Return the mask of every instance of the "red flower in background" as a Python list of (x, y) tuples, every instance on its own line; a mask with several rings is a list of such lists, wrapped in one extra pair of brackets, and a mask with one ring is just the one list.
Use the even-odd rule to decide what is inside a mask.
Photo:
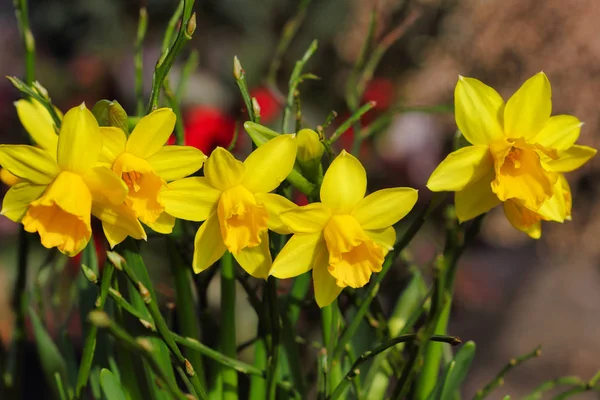
[(281, 110), (281, 104), (274, 95), (270, 89), (263, 87), (259, 87), (251, 90), (250, 96), (256, 98), (261, 110), (260, 114), (261, 116), (261, 123), (267, 124), (273, 121), (277, 117)]
[[(206, 154), (210, 154), (216, 147), (220, 146), (226, 148), (230, 145), (233, 138), (235, 127), (235, 120), (231, 117), (223, 113), (219, 109), (209, 106), (196, 106), (185, 113), (184, 118), (184, 145), (196, 147)], [(171, 136), (168, 144), (175, 144), (175, 137)]]

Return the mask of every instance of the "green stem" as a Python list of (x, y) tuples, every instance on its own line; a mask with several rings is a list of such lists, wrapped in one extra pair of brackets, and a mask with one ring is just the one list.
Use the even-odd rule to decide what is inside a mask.
[(31, 85), (35, 79), (35, 40), (30, 28), (28, 8), (27, 0), (14, 0), (13, 2), (20, 33), (22, 38), (25, 50), (25, 81), (27, 85)]
[[(397, 344), (418, 339), (418, 334), (408, 334), (396, 337), (376, 347), (372, 350), (366, 352), (360, 355), (354, 363), (342, 381), (329, 398), (329, 400), (335, 400), (341, 396), (356, 376), (360, 374), (360, 366), (372, 358)], [(433, 335), (430, 340), (439, 342), (448, 343), (454, 346), (461, 344), (462, 342), (459, 337), (451, 336)]]
[(144, 115), (143, 81), (143, 42), (147, 30), (148, 18), (146, 7), (141, 7), (139, 13), (139, 17), (136, 40), (135, 43), (134, 63), (135, 69), (135, 90), (137, 107), (136, 108), (136, 114), (140, 117)]
[(245, 72), (237, 56), (234, 56), (233, 64), (233, 75), (237, 85), (239, 89), (245, 104), (248, 113), (248, 117), (251, 122), (259, 123), (259, 121), (254, 113), (254, 109), (247, 85), (245, 76)]
[(538, 386), (535, 390), (522, 400), (538, 400), (542, 399), (544, 392), (549, 391), (554, 389), (558, 386), (569, 386), (584, 387), (588, 384), (578, 377), (572, 376), (568, 376), (564, 377), (561, 377), (547, 381)]
[(194, 0), (183, 0), (183, 14), (180, 27), (175, 40), (171, 47), (166, 49), (157, 62), (153, 76), (153, 82), (147, 112), (148, 113), (157, 108), (161, 88), (174, 62), (176, 57), (186, 43), (191, 39), (196, 27), (196, 21), (195, 14), (192, 14)]
[[(82, 398), (82, 392), (85, 388), (87, 384), (96, 346), (97, 327), (91, 326), (88, 330), (84, 343), (83, 351), (77, 378), (75, 398)], [(97, 310), (103, 310), (110, 287), (114, 267), (111, 263), (106, 263), (103, 272), (100, 287), (100, 294), (97, 300), (96, 307)]]
[(268, 355), (267, 362), (267, 399), (271, 400), (275, 400), (276, 396), (277, 368), (279, 356), (279, 347), (281, 328), (281, 320), (279, 316), (277, 304), (277, 282), (275, 278), (269, 277), (266, 284), (266, 294), (265, 298), (268, 303), (267, 305), (268, 311), (267, 313), (270, 327), (270, 333), (268, 337), (267, 344)]
[[(236, 348), (236, 325), (235, 314), (236, 294), (235, 265), (232, 254), (228, 252), (221, 258), (221, 312), (222, 318), (220, 334), (221, 340), (220, 345), (220, 349), (223, 354), (234, 359), (237, 355)], [(234, 400), (238, 398), (238, 380), (237, 371), (230, 369), (226, 369), (222, 368), (220, 372), (223, 380), (223, 399)]]
[[(370, 101), (362, 106), (355, 112), (343, 123), (336, 129), (328, 141), (327, 141), (330, 146), (333, 143), (344, 133), (356, 122), (359, 121), (362, 116), (363, 115), (373, 108), (377, 104), (373, 101)], [(359, 135), (355, 134), (355, 137)]]

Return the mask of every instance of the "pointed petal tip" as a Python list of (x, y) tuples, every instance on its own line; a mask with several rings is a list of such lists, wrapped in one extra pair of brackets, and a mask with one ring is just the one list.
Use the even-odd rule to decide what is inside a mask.
[(465, 77), (459, 74), (458, 77), (459, 81), (464, 81), (465, 79)]

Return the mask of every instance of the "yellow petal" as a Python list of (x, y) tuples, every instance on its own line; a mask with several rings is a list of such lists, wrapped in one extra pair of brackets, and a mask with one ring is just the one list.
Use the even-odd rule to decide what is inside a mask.
[(48, 184), (59, 174), (59, 169), (56, 163), (48, 153), (43, 150), (31, 146), (23, 145), (0, 145), (0, 165), (14, 175), (35, 184)]
[(527, 80), (507, 102), (504, 112), (504, 126), (506, 135), (513, 138), (517, 138), (522, 137), (526, 139), (530, 139), (536, 136), (548, 123), (552, 108), (551, 97), (551, 88), (550, 83), (546, 75), (542, 71)]
[(365, 233), (378, 245), (384, 250), (387, 255), (387, 252), (392, 250), (395, 244), (396, 236), (396, 230), (392, 227), (386, 227), (388, 228), (373, 230), (365, 230)]
[(298, 276), (312, 269), (315, 262), (316, 256), (319, 251), (323, 251), (325, 244), (323, 237), (322, 232), (305, 234), (295, 234), (286, 244), (277, 256), (273, 263), (271, 270), (269, 274), (279, 279), (285, 279)]
[(554, 187), (554, 195), (541, 206), (537, 212), (541, 215), (543, 220), (548, 220), (558, 222), (563, 222), (571, 219), (571, 193), (569, 185), (565, 177), (561, 173)]
[(316, 203), (312, 203), (305, 206), (294, 208), (285, 212), (281, 213), (280, 217), (282, 221), (289, 229), (292, 233), (313, 233), (322, 231), (332, 215), (331, 210), (323, 204), (318, 202)]
[(356, 206), (351, 215), (355, 217), (364, 229), (381, 229), (389, 227), (393, 225), (409, 213), (416, 203), (418, 196), (418, 191), (411, 188), (390, 188), (377, 191), (369, 195), (360, 201)]
[(360, 160), (343, 150), (334, 160), (326, 171), (322, 184), (320, 192), (321, 201), (332, 209), (334, 213), (350, 213), (359, 201), (363, 199), (366, 191), (366, 186), (367, 182), (365, 169), (359, 161)]
[(203, 221), (216, 211), (216, 208), (221, 192), (210, 185), (205, 177), (192, 177), (179, 180), (169, 183), (165, 189), (161, 190), (160, 195), (161, 202), (164, 204), (165, 211), (177, 218), (192, 221)]
[(548, 122), (543, 128), (531, 141), (535, 143), (538, 143), (547, 148), (555, 149), (559, 151), (567, 150), (569, 148), (576, 142), (580, 134), (581, 127), (583, 123), (579, 121), (576, 117), (568, 115), (557, 115), (549, 118)]
[(254, 193), (265, 193), (270, 192), (279, 186), (279, 185), (290, 173), (294, 165), (296, 157), (297, 147), (296, 141), (292, 135), (286, 134), (270, 140), (252, 152), (244, 162), (245, 167), (245, 173), (242, 180), (242, 185)]
[(318, 305), (321, 308), (325, 307), (332, 303), (339, 295), (343, 288), (338, 286), (336, 283), (336, 279), (328, 272), (328, 253), (326, 248), (321, 248), (319, 252), (316, 255), (312, 272), (315, 298)]
[(68, 171), (62, 171), (48, 187), (43, 196), (31, 203), (22, 221), (25, 230), (29, 232), (38, 232), (43, 246), (48, 248), (57, 247), (60, 251), (69, 256), (73, 256), (77, 254), (85, 247), (91, 236), (91, 219), (92, 197), (87, 186), (81, 176)]
[(0, 215), (3, 215), (15, 222), (19, 222), (27, 210), (31, 202), (40, 198), (46, 189), (47, 186), (43, 185), (34, 185), (27, 182), (20, 182), (11, 187), (5, 195), (2, 204), (2, 208)]
[(147, 225), (153, 230), (158, 233), (164, 234), (168, 234), (172, 233), (175, 222), (175, 217), (163, 211), (155, 221), (151, 222), (143, 222)]
[(86, 108), (84, 102), (79, 106), (73, 108), (66, 113), (63, 119), (58, 142), (57, 161), (59, 166), (64, 170), (82, 174), (96, 165), (102, 148), (102, 138), (97, 121), (91, 112)]
[(570, 172), (579, 168), (593, 157), (597, 153), (596, 149), (586, 146), (578, 145), (574, 145), (562, 152), (557, 160), (552, 160), (547, 163), (554, 171), (561, 172)]
[(168, 182), (184, 178), (194, 173), (200, 169), (207, 158), (200, 150), (190, 146), (173, 146), (164, 146), (156, 153), (147, 159), (148, 162), (159, 176), (164, 180)]
[(160, 108), (143, 117), (137, 124), (127, 140), (126, 151), (135, 155), (141, 158), (147, 158), (158, 152), (165, 144), (171, 135), (175, 125), (176, 117), (172, 110), (168, 108)]
[(502, 125), (502, 115), (504, 106), (504, 102), (500, 95), (492, 88), (486, 85), (479, 80), (460, 76), (455, 89), (455, 117), (458, 128), (469, 142), (474, 145), (486, 145), (504, 136)]
[(4, 168), (0, 168), (0, 181), (6, 185), (6, 186), (11, 187), (18, 183), (22, 181), (22, 179), (14, 175)]
[(503, 206), (505, 214), (510, 223), (517, 229), (528, 234), (532, 239), (539, 239), (541, 236), (541, 226), (540, 217), (538, 214), (519, 205), (515, 201), (508, 201), (504, 202)]
[(489, 211), (501, 202), (491, 189), (491, 182), (494, 177), (493, 169), (489, 174), (485, 176), (478, 181), (471, 184), (455, 194), (455, 206), (457, 218), (461, 223), (474, 218)]
[(466, 185), (479, 179), (493, 168), (493, 159), (490, 153), (488, 146), (467, 146), (449, 154), (438, 166), (434, 171), (427, 182), (427, 186), (430, 190), (435, 192), (446, 191), (458, 191), (463, 189)]
[(241, 161), (235, 159), (231, 153), (222, 147), (217, 147), (211, 154), (204, 164), (204, 173), (210, 185), (220, 190), (224, 191), (240, 184), (243, 174), (244, 176), (245, 166)]
[(94, 167), (87, 172), (84, 176), (84, 180), (90, 190), (95, 201), (109, 202), (115, 205), (123, 203), (128, 193), (128, 188), (124, 181), (117, 176), (113, 171), (105, 167)]
[(193, 269), (195, 273), (199, 273), (207, 269), (218, 260), (222, 257), (226, 250), (226, 248), (221, 237), (220, 227), (216, 214), (213, 214), (201, 225), (195, 237), (193, 263)]
[(127, 137), (121, 129), (116, 127), (99, 127), (100, 132), (103, 139), (103, 144), (101, 153), (98, 161), (112, 165), (119, 156), (124, 153), (127, 141)]
[(256, 278), (267, 279), (272, 264), (272, 260), (269, 248), (269, 239), (268, 232), (266, 231), (260, 235), (261, 239), (261, 243), (257, 246), (251, 247), (245, 247), (235, 254), (232, 255), (240, 265), (247, 273)]
[(258, 193), (254, 196), (266, 207), (268, 214), (268, 229), (275, 232), (283, 235), (292, 233), (290, 229), (285, 225), (281, 219), (280, 214), (286, 211), (298, 208), (296, 204), (284, 197), (273, 193)]
[(102, 221), (103, 229), (111, 248), (122, 242), (128, 235), (137, 240), (147, 239), (144, 229), (133, 211), (123, 203), (119, 205), (115, 205), (107, 203), (94, 202), (92, 206), (92, 214)]
[(56, 158), (58, 139), (58, 135), (56, 134), (54, 122), (50, 114), (42, 104), (32, 98), (31, 101), (21, 99), (14, 103), (20, 120), (20, 121), (35, 143), (48, 152), (54, 158)]

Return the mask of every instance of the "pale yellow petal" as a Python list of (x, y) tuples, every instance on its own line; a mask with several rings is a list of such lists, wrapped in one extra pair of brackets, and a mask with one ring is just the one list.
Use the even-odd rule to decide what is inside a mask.
[(116, 127), (103, 127), (105, 126), (99, 128), (103, 141), (102, 151), (99, 158), (99, 162), (106, 163), (112, 165), (115, 161), (125, 150), (127, 141), (127, 137), (121, 129)]
[(544, 147), (558, 150), (560, 152), (568, 149), (576, 142), (580, 134), (580, 131), (583, 124), (576, 117), (568, 115), (557, 115), (549, 118), (548, 122), (543, 128), (530, 142), (541, 144)]
[(96, 165), (102, 148), (102, 138), (97, 121), (91, 112), (86, 108), (84, 102), (79, 106), (73, 108), (66, 113), (63, 119), (58, 142), (57, 161), (62, 170), (70, 171), (76, 173), (82, 174)]
[(547, 165), (557, 172), (570, 172), (579, 168), (592, 158), (597, 152), (597, 150), (588, 146), (574, 145), (562, 152), (557, 160), (551, 160), (547, 162)]
[(365, 230), (365, 233), (378, 245), (383, 249), (385, 253), (392, 250), (395, 244), (396, 236), (396, 230), (392, 227), (386, 227), (388, 228), (373, 230)]
[(220, 190), (224, 191), (240, 184), (245, 171), (245, 167), (243, 163), (235, 158), (229, 151), (221, 147), (217, 147), (211, 154), (204, 164), (204, 173), (210, 185)]
[(427, 182), (427, 186), (430, 190), (435, 192), (446, 191), (457, 191), (461, 190), (471, 182), (475, 182), (488, 172), (493, 168), (493, 159), (488, 146), (467, 146), (449, 154), (438, 166), (434, 171)]
[(137, 124), (127, 140), (126, 151), (144, 159), (153, 155), (159, 151), (165, 144), (173, 132), (176, 120), (176, 116), (172, 110), (168, 108), (160, 108), (143, 117)]
[(216, 211), (216, 208), (221, 192), (210, 185), (205, 177), (192, 177), (175, 181), (167, 185), (168, 186), (160, 191), (160, 199), (164, 206), (166, 212), (180, 219), (192, 221), (203, 221)]
[(539, 239), (541, 236), (541, 222), (536, 213), (518, 205), (513, 201), (508, 201), (504, 202), (503, 206), (505, 214), (510, 223), (517, 229), (527, 234), (534, 239)]
[(158, 233), (164, 234), (168, 234), (172, 233), (175, 222), (175, 217), (171, 215), (164, 211), (154, 222), (145, 222), (151, 229)]
[(124, 181), (117, 176), (113, 171), (105, 167), (94, 167), (87, 172), (84, 176), (84, 180), (90, 191), (95, 201), (109, 202), (115, 205), (121, 204), (127, 196), (128, 190), (127, 186)]
[(22, 99), (15, 102), (18, 116), (22, 124), (35, 143), (52, 155), (53, 158), (56, 158), (58, 139), (55, 129), (55, 125), (51, 116), (47, 109), (37, 101), (33, 99), (30, 101)]
[(43, 185), (36, 185), (26, 182), (20, 182), (11, 187), (4, 196), (2, 204), (2, 208), (0, 215), (6, 216), (6, 217), (15, 222), (19, 222), (27, 210), (30, 203), (42, 196), (47, 186)]
[(270, 273), (270, 275), (274, 276), (279, 279), (285, 279), (298, 276), (312, 269), (318, 252), (323, 250), (325, 243), (322, 232), (305, 234), (295, 234), (286, 244), (277, 256), (273, 263)]
[(315, 298), (318, 305), (321, 308), (325, 307), (332, 303), (339, 295), (343, 288), (338, 286), (334, 277), (328, 272), (328, 265), (329, 255), (325, 246), (316, 255), (312, 272)]
[(219, 223), (216, 214), (212, 214), (200, 227), (195, 237), (193, 262), (192, 265), (195, 273), (199, 273), (207, 269), (222, 257), (226, 250), (225, 246), (222, 239)]
[(469, 142), (474, 145), (486, 145), (503, 137), (502, 116), (504, 106), (504, 102), (500, 95), (492, 88), (486, 85), (479, 80), (460, 76), (455, 89), (455, 117), (458, 128)]
[(517, 138), (522, 137), (526, 139), (530, 139), (536, 136), (548, 123), (552, 108), (550, 83), (546, 75), (542, 71), (527, 80), (507, 102), (504, 112), (504, 126), (506, 135), (510, 137)]
[(246, 168), (241, 184), (253, 193), (265, 193), (270, 192), (279, 186), (282, 181), (286, 179), (293, 167), (296, 159), (297, 147), (296, 141), (292, 135), (286, 134), (270, 140), (252, 152), (244, 162)]
[(245, 247), (233, 255), (236, 260), (247, 273), (256, 278), (267, 279), (272, 265), (272, 260), (269, 248), (269, 239), (268, 232), (266, 231), (260, 234), (261, 242), (258, 246), (250, 247)]
[(57, 176), (60, 171), (56, 162), (46, 151), (31, 146), (23, 145), (0, 145), (0, 165), (14, 175), (22, 179), (35, 184), (48, 184)]
[(393, 225), (406, 216), (412, 209), (416, 203), (418, 196), (418, 191), (411, 188), (390, 188), (377, 191), (369, 195), (360, 201), (352, 212), (352, 214), (364, 229), (381, 229), (389, 227)]
[(282, 221), (292, 233), (313, 233), (322, 231), (332, 215), (331, 210), (323, 204), (318, 202), (316, 203), (312, 203), (305, 206), (294, 208), (280, 214), (280, 217)]
[(367, 183), (366, 172), (359, 160), (344, 150), (334, 159), (326, 172), (322, 184), (320, 192), (321, 201), (332, 209), (334, 213), (350, 213), (359, 201), (364, 198)]
[(485, 176), (478, 181), (471, 184), (455, 194), (455, 206), (457, 218), (461, 223), (474, 218), (489, 211), (501, 202), (491, 189), (491, 182), (494, 177), (494, 172), (492, 169), (491, 173)]
[(268, 214), (268, 229), (275, 232), (283, 235), (292, 233), (290, 229), (285, 225), (281, 219), (280, 214), (283, 212), (298, 208), (296, 204), (284, 197), (273, 193), (259, 193), (254, 196), (266, 207)]
[(136, 217), (135, 213), (123, 203), (119, 205), (114, 205), (110, 203), (94, 202), (92, 206), (92, 214), (102, 221), (103, 229), (111, 248), (122, 242), (128, 236), (140, 240), (146, 240), (147, 237), (143, 227)]
[(200, 150), (190, 146), (173, 146), (164, 146), (156, 153), (147, 159), (148, 162), (159, 176), (167, 182), (173, 181), (184, 178), (198, 171), (202, 166), (207, 158)]

